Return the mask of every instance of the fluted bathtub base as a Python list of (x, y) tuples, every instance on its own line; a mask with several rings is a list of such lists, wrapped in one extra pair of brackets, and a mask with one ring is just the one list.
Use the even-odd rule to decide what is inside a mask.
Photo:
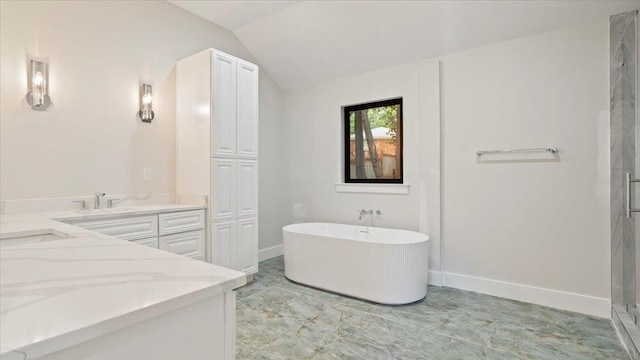
[(335, 293), (382, 304), (393, 305), (409, 304), (423, 299), (427, 293), (428, 253), (428, 237), (423, 234), (410, 231), (348, 225), (319, 223), (289, 225), (283, 228), (285, 272), (285, 277), (294, 282)]

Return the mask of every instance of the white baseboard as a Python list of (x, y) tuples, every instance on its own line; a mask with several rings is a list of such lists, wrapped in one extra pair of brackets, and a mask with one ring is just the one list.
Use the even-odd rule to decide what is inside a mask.
[[(536, 304), (590, 315), (605, 318), (611, 318), (611, 303), (610, 299), (602, 298), (526, 285), (446, 272), (442, 272), (440, 276), (442, 286), (460, 289)], [(433, 271), (430, 271), (430, 284)], [(434, 274), (434, 280), (438, 276)]]
[(442, 273), (439, 271), (428, 270), (428, 275), (428, 282), (427, 280), (428, 285), (437, 286), (442, 286)]
[[(442, 272), (430, 270), (428, 276), (428, 285), (443, 286), (485, 294), (565, 310), (581, 313), (604, 318), (611, 318), (611, 303), (610, 299), (596, 297), (580, 294), (496, 280), (447, 272)], [(284, 251), (282, 244), (265, 249), (259, 250), (259, 262), (283, 255)]]
[(283, 255), (283, 245), (278, 245), (269, 248), (263, 249), (258, 252), (259, 257), (259, 261), (262, 261), (277, 257)]

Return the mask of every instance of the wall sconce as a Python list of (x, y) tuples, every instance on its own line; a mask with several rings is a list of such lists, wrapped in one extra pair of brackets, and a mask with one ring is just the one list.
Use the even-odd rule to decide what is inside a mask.
[(140, 90), (140, 105), (139, 116), (143, 122), (147, 122), (149, 123), (153, 120), (155, 115), (153, 111), (152, 105), (153, 101), (152, 96), (152, 86), (147, 84), (142, 84)]
[(26, 97), (27, 102), (33, 110), (41, 111), (45, 111), (50, 104), (50, 98), (48, 95), (48, 68), (46, 63), (34, 60), (30, 60), (29, 75), (29, 91)]

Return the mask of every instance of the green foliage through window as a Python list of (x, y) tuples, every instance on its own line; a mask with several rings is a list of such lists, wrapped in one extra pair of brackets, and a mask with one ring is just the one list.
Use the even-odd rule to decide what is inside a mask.
[(345, 142), (344, 146), (345, 156), (345, 182), (366, 183), (374, 182), (381, 183), (402, 183), (402, 143), (401, 139), (402, 119), (402, 98), (344, 107)]

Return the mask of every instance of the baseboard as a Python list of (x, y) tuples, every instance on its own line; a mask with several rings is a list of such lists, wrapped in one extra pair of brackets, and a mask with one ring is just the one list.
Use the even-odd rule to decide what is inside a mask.
[(259, 262), (273, 258), (280, 256), (284, 254), (283, 249), (283, 245), (279, 245), (264, 249), (258, 251), (259, 258)]
[(439, 271), (428, 270), (428, 275), (428, 282), (427, 280), (428, 285), (437, 286), (442, 286), (442, 273)]
[(441, 272), (442, 286), (443, 286), (476, 292), (555, 308), (581, 313), (604, 318), (611, 318), (611, 303), (610, 299), (596, 297), (520, 284), (446, 272)]

